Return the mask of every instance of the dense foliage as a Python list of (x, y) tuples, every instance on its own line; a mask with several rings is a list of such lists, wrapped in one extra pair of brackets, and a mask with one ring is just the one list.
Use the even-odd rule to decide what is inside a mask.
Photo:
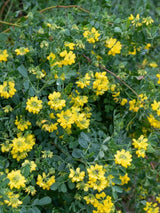
[(160, 9), (153, 1), (138, 1), (128, 4), (128, 1), (93, 1), (53, 1), (48, 1), (48, 7), (41, 1), (18, 1), (18, 5), (13, 6), (16, 1), (14, 0), (9, 3), (0, 3), (1, 30), (0, 37), (0, 189), (0, 212), (38, 213), (43, 212), (51, 213), (66, 212), (108, 213), (117, 212), (158, 213), (160, 200), (159, 170), (160, 132), (160, 100), (159, 96), (160, 88), (159, 52), (160, 48), (159, 23)]

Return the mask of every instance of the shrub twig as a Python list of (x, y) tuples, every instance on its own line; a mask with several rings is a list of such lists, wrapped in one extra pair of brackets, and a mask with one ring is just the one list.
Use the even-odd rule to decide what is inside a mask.
[[(138, 99), (138, 95), (137, 92), (133, 89), (125, 82), (118, 76), (114, 73), (106, 68), (99, 64), (98, 67), (106, 71), (116, 78), (129, 89), (137, 96)], [(87, 59), (90, 64), (92, 61), (92, 60), (85, 55), (83, 53), (83, 57)]]
[(91, 13), (89, 11), (77, 5), (66, 5), (68, 6), (62, 5), (56, 5), (58, 6), (53, 6), (43, 9), (40, 11), (38, 12), (42, 13), (46, 11), (47, 10), (48, 10), (56, 8), (65, 8), (63, 9), (72, 8), (79, 8), (77, 9), (84, 11), (82, 12)]
[(22, 26), (14, 23), (11, 23), (3, 21), (0, 20), (0, 23), (3, 24), (13, 26), (20, 27)]

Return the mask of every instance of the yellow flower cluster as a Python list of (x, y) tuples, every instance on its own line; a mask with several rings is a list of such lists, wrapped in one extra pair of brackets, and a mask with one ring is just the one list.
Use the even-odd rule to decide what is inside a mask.
[(147, 116), (149, 122), (152, 127), (160, 129), (160, 121), (156, 119), (153, 115), (150, 114), (148, 118)]
[(26, 55), (29, 51), (29, 49), (28, 48), (20, 47), (20, 48), (15, 50), (16, 54), (16, 55), (20, 55), (21, 56)]
[(82, 90), (85, 86), (86, 87), (90, 85), (90, 81), (91, 77), (89, 74), (90, 73), (86, 73), (84, 77), (79, 79), (80, 80), (76, 82), (77, 86), (81, 88)]
[(140, 15), (139, 14), (135, 15), (137, 16), (135, 17), (131, 14), (129, 18), (128, 18), (134, 26), (138, 27), (142, 26), (142, 24), (145, 24), (146, 26), (150, 25), (154, 22), (152, 18), (150, 16), (142, 19), (142, 23), (140, 21)]
[(132, 157), (132, 156), (129, 151), (125, 151), (123, 148), (121, 151), (118, 150), (116, 155), (114, 156), (115, 158), (115, 163), (118, 164), (119, 164), (126, 168), (131, 165)]
[(109, 83), (108, 79), (106, 75), (106, 72), (96, 72), (95, 75), (95, 81), (93, 83), (93, 88), (95, 91), (97, 96), (99, 95), (103, 95), (109, 88)]
[(22, 175), (20, 170), (16, 170), (14, 171), (12, 170), (11, 172), (7, 174), (7, 178), (9, 179), (9, 183), (8, 184), (10, 187), (10, 189), (17, 188), (15, 189), (20, 189), (21, 187), (25, 187), (26, 180), (24, 176)]
[(76, 62), (75, 61), (76, 56), (73, 52), (73, 51), (66, 52), (68, 51), (65, 50), (63, 51), (58, 55), (63, 58), (62, 60), (58, 60), (55, 62), (56, 55), (55, 54), (51, 52), (47, 58), (50, 62), (52, 68), (53, 65), (54, 66), (59, 65), (57, 66), (62, 67), (64, 65), (70, 65)]
[(133, 111), (134, 112), (138, 112), (139, 109), (142, 108), (146, 107), (145, 103), (147, 99), (147, 96), (143, 94), (141, 94), (138, 96), (138, 100), (132, 99), (134, 100), (129, 101), (129, 106), (130, 104), (129, 110)]
[(4, 61), (6, 62), (9, 55), (8, 56), (7, 50), (0, 50), (0, 64), (3, 60)]
[(25, 158), (27, 156), (27, 152), (31, 151), (33, 146), (34, 146), (35, 142), (35, 139), (33, 134), (27, 134), (23, 136), (21, 134), (19, 137), (15, 138), (12, 140), (12, 144), (11, 149), (12, 147), (11, 153), (13, 158), (17, 159), (17, 161), (18, 161)]
[(147, 213), (159, 213), (160, 209), (157, 205), (157, 203), (150, 202), (146, 202), (146, 205), (144, 209), (146, 212)]
[(43, 120), (41, 121), (42, 127), (41, 126), (42, 130), (49, 132), (53, 132), (53, 131), (57, 130), (58, 126), (57, 128), (58, 123), (52, 123), (51, 121), (47, 120)]
[(93, 213), (109, 213), (114, 212), (114, 205), (112, 201), (110, 196), (106, 196), (105, 192), (101, 192), (103, 193), (97, 194), (95, 196), (92, 194), (90, 194), (84, 197), (84, 201), (85, 200), (87, 204), (91, 204), (96, 208), (98, 209), (94, 210), (93, 209)]
[(120, 42), (118, 41), (116, 40), (118, 39), (109, 38), (111, 39), (107, 40), (105, 46), (110, 49), (108, 53), (108, 55), (116, 56), (114, 55), (119, 54), (120, 54), (120, 53), (122, 46)]
[(120, 175), (119, 179), (121, 180), (121, 185), (127, 184), (130, 180), (129, 176), (128, 178), (128, 173), (127, 173), (123, 176)]
[(149, 65), (150, 67), (154, 68), (158, 67), (157, 63), (153, 61), (154, 62), (150, 62)]
[(40, 173), (37, 178), (37, 183), (36, 181), (37, 185), (39, 185), (41, 188), (49, 190), (51, 185), (54, 183), (55, 183), (55, 176), (46, 175), (43, 171), (43, 173), (41, 177)]
[(30, 172), (35, 171), (37, 166), (34, 161), (25, 160), (22, 164), (22, 167), (28, 166), (30, 168)]
[(135, 17), (131, 14), (129, 18), (128, 18), (131, 22), (131, 23), (137, 27), (141, 26), (143, 25), (139, 22), (140, 18), (140, 15), (139, 14), (135, 15), (137, 16)]
[(15, 83), (10, 81), (8, 82), (9, 81), (4, 81), (2, 85), (0, 85), (0, 96), (6, 98), (7, 99), (11, 97), (13, 97), (13, 95), (14, 95), (16, 91), (15, 87)]
[(88, 175), (89, 179), (87, 184), (88, 188), (93, 188), (94, 190), (98, 190), (98, 192), (100, 192), (105, 189), (108, 185), (108, 182), (105, 176), (105, 170), (102, 165), (100, 165), (96, 164), (95, 166), (91, 165), (90, 168), (87, 168)]
[(144, 159), (145, 155), (145, 151), (147, 150), (148, 145), (147, 141), (149, 140), (143, 136), (145, 135), (141, 135), (137, 140), (135, 139), (133, 139), (133, 146), (138, 149), (136, 152), (136, 153), (138, 156), (139, 157), (143, 157)]
[(31, 125), (30, 121), (27, 120), (27, 121), (22, 118), (22, 114), (19, 119), (16, 115), (15, 125), (18, 127), (16, 128), (22, 131), (27, 130), (25, 129), (29, 129), (27, 128)]
[(31, 186), (29, 186), (25, 189), (25, 193), (26, 191), (27, 193), (32, 195), (33, 197), (36, 193), (36, 191), (35, 187), (30, 185)]
[(19, 198), (19, 194), (15, 194), (11, 191), (7, 193), (7, 198), (9, 199), (5, 200), (4, 199), (4, 203), (8, 204), (6, 205), (13, 207), (11, 208), (16, 208), (20, 205), (23, 204), (21, 203), (23, 202), (18, 199)]
[(87, 40), (89, 43), (94, 43), (99, 40), (99, 37), (100, 35), (97, 30), (93, 27), (91, 30), (92, 31), (86, 30), (83, 34), (83, 35)]
[(121, 105), (122, 106), (123, 106), (128, 102), (127, 99), (123, 98), (120, 103)]
[(151, 104), (152, 110), (156, 111), (158, 116), (160, 116), (160, 100), (158, 103), (155, 99), (153, 104)]
[(61, 93), (59, 92), (55, 92), (55, 91), (51, 94), (49, 94), (48, 99), (51, 101), (48, 101), (48, 105), (49, 105), (51, 109), (57, 110), (60, 109), (60, 110), (67, 105), (65, 103), (66, 101), (62, 99), (60, 99), (61, 95)]
[(160, 74), (157, 74), (156, 77), (158, 78), (158, 82), (156, 83), (160, 84)]
[(74, 50), (74, 46), (77, 45), (71, 42), (65, 42), (65, 46), (68, 47), (69, 47), (70, 50)]
[(154, 22), (152, 18), (149, 16), (150, 17), (143, 18), (143, 19), (142, 23), (146, 24), (146, 26), (150, 25)]
[(88, 128), (90, 121), (90, 120), (86, 118), (90, 117), (90, 114), (89, 113), (79, 112), (82, 110), (79, 108), (75, 107), (71, 107), (71, 108), (64, 111), (62, 111), (59, 113), (57, 113), (58, 120), (57, 120), (60, 125), (61, 126), (68, 131), (68, 134), (71, 130), (72, 124), (76, 123), (75, 124), (81, 129), (85, 129)]
[(36, 96), (34, 97), (30, 97), (32, 98), (28, 99), (26, 104), (27, 106), (26, 105), (26, 110), (28, 110), (28, 111), (33, 113), (34, 114), (38, 114), (39, 112), (42, 108), (42, 100), (38, 100), (38, 97)]
[(34, 76), (35, 74), (37, 79), (43, 79), (41, 78), (45, 77), (46, 73), (43, 69), (41, 70), (39, 66), (35, 66), (31, 65), (28, 70), (30, 74), (31, 72)]
[(83, 181), (83, 180), (85, 176), (85, 172), (84, 171), (80, 172), (80, 168), (78, 167), (76, 170), (70, 169), (69, 179), (70, 178), (72, 182), (76, 182)]

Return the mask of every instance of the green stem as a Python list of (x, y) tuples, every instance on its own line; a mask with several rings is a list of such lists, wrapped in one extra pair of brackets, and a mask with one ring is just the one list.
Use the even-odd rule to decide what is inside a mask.
[(84, 11), (82, 12), (91, 13), (89, 11), (84, 9), (81, 7), (77, 5), (70, 5), (66, 6), (62, 5), (58, 5), (56, 6), (52, 6), (44, 9), (38, 12), (42, 13), (48, 10), (58, 8), (66, 8), (64, 9), (71, 8), (79, 8), (77, 9)]

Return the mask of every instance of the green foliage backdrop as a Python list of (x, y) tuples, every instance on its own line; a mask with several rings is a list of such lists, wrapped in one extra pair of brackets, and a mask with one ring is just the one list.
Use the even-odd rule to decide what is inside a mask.
[(76, 1), (25, 1), (9, 0), (0, 2), (0, 143), (0, 212), (38, 213), (42, 212), (53, 213), (63, 212), (92, 213), (151, 212), (158, 213), (160, 201), (159, 169), (160, 133), (160, 76), (159, 61), (160, 39), (159, 30), (160, 4), (156, 1), (119, 1), (104, 0)]

